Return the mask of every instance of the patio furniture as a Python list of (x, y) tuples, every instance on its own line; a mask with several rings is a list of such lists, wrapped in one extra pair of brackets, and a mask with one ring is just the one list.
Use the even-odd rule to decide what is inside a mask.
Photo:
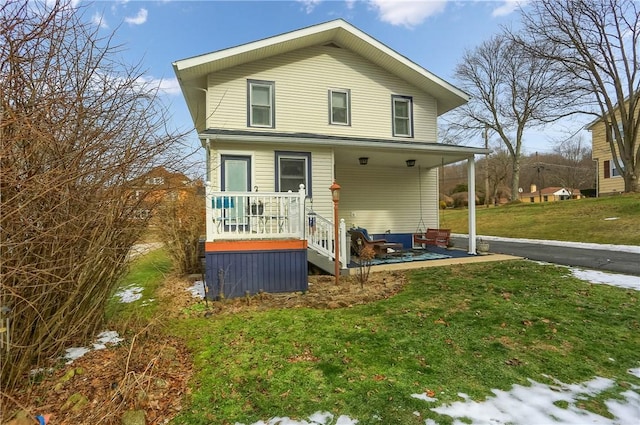
[[(374, 251), (375, 255), (380, 257), (389, 255), (391, 253), (401, 251), (403, 247), (402, 243), (389, 242), (385, 239), (371, 240), (368, 236), (365, 229), (358, 228), (350, 230), (351, 238), (351, 245), (356, 254), (359, 254), (360, 250), (370, 246)], [(392, 252), (388, 251), (392, 249)]]
[(450, 241), (450, 237), (451, 229), (444, 229), (428, 228), (425, 233), (417, 233), (413, 235), (413, 240), (415, 245), (422, 245), (426, 248), (430, 245), (445, 248), (449, 245)]

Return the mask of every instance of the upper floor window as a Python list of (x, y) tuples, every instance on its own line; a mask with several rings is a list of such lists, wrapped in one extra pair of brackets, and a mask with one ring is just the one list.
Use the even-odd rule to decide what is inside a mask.
[(248, 80), (248, 126), (253, 127), (266, 127), (275, 128), (275, 105), (274, 82), (264, 81)]
[[(613, 124), (609, 124), (609, 130), (611, 138), (612, 141), (618, 140), (617, 139), (615, 131), (615, 128)], [(618, 123), (618, 127), (621, 137), (624, 138), (624, 133), (622, 123)]]
[(346, 125), (350, 125), (350, 90), (329, 90), (329, 120), (330, 124)]
[(299, 152), (275, 151), (276, 161), (276, 191), (282, 192), (286, 192), (290, 190), (293, 192), (298, 192), (300, 183), (304, 185), (306, 190), (307, 196), (311, 196), (311, 154), (307, 152)]
[(412, 106), (412, 98), (407, 96), (402, 96), (392, 95), (392, 102), (393, 126), (393, 136), (413, 137)]

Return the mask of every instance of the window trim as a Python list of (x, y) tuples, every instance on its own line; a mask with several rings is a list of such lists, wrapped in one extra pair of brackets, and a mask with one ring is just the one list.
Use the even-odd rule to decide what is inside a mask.
[[(255, 80), (248, 79), (247, 82), (247, 127), (268, 128), (275, 128), (275, 81)], [(252, 90), (254, 86), (259, 86), (268, 87), (270, 92), (270, 124), (257, 124), (253, 123), (253, 115)]]
[[(399, 95), (392, 95), (392, 135), (396, 137), (414, 138), (413, 117), (413, 97), (409, 96)], [(398, 133), (396, 126), (396, 101), (402, 101), (408, 104), (408, 128), (409, 134), (404, 134)]]
[(301, 158), (305, 159), (306, 170), (306, 185), (305, 183), (306, 197), (308, 198), (312, 197), (312, 160), (311, 152), (282, 151), (275, 151), (274, 155), (275, 163), (275, 181), (274, 186), (276, 192), (280, 192), (280, 158), (300, 159)]
[[(351, 95), (349, 89), (328, 89), (328, 104), (329, 124), (332, 125), (351, 126)], [(346, 122), (342, 122), (334, 121), (333, 108), (333, 93), (342, 93), (346, 95)]]

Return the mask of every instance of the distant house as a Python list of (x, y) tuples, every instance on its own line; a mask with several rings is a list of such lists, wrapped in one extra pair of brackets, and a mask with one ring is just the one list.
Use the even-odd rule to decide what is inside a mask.
[[(417, 227), (439, 227), (438, 167), (465, 160), (470, 187), (475, 187), (475, 155), (486, 153), (485, 149), (437, 143), (437, 117), (466, 103), (469, 95), (344, 21), (338, 19), (238, 46), (176, 61), (173, 66), (199, 138), (206, 153), (206, 277), (209, 293), (227, 297), (260, 292), (287, 292), (307, 289), (308, 262), (333, 273), (336, 265), (345, 272), (349, 264), (347, 227), (365, 227), (372, 236), (382, 235), (390, 241), (410, 247)], [(331, 188), (335, 181), (341, 186), (336, 224)], [(470, 251), (475, 253), (475, 210), (470, 208)]]
[(524, 193), (520, 193), (519, 198), (522, 202), (533, 203), (562, 201), (572, 199), (581, 199), (583, 197), (579, 189), (574, 189), (562, 187), (549, 187), (538, 190), (536, 185), (532, 184), (530, 188), (530, 192)]
[(167, 199), (175, 199), (180, 196), (181, 192), (185, 190), (197, 190), (192, 187), (197, 184), (182, 173), (178, 172), (170, 172), (165, 168), (160, 166), (154, 168), (133, 181), (131, 185), (132, 195), (132, 201), (136, 206), (136, 212), (135, 216), (140, 219), (146, 219), (152, 217), (158, 205)]

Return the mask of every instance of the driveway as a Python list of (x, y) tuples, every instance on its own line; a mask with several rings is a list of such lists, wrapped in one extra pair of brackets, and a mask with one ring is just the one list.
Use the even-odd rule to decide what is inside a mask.
[[(640, 277), (640, 246), (596, 244), (526, 239), (515, 239), (490, 236), (479, 236), (477, 237), (490, 242), (490, 252), (518, 256), (533, 260), (558, 264), (632, 275)], [(468, 235), (456, 234), (452, 236), (456, 247), (468, 249)]]

